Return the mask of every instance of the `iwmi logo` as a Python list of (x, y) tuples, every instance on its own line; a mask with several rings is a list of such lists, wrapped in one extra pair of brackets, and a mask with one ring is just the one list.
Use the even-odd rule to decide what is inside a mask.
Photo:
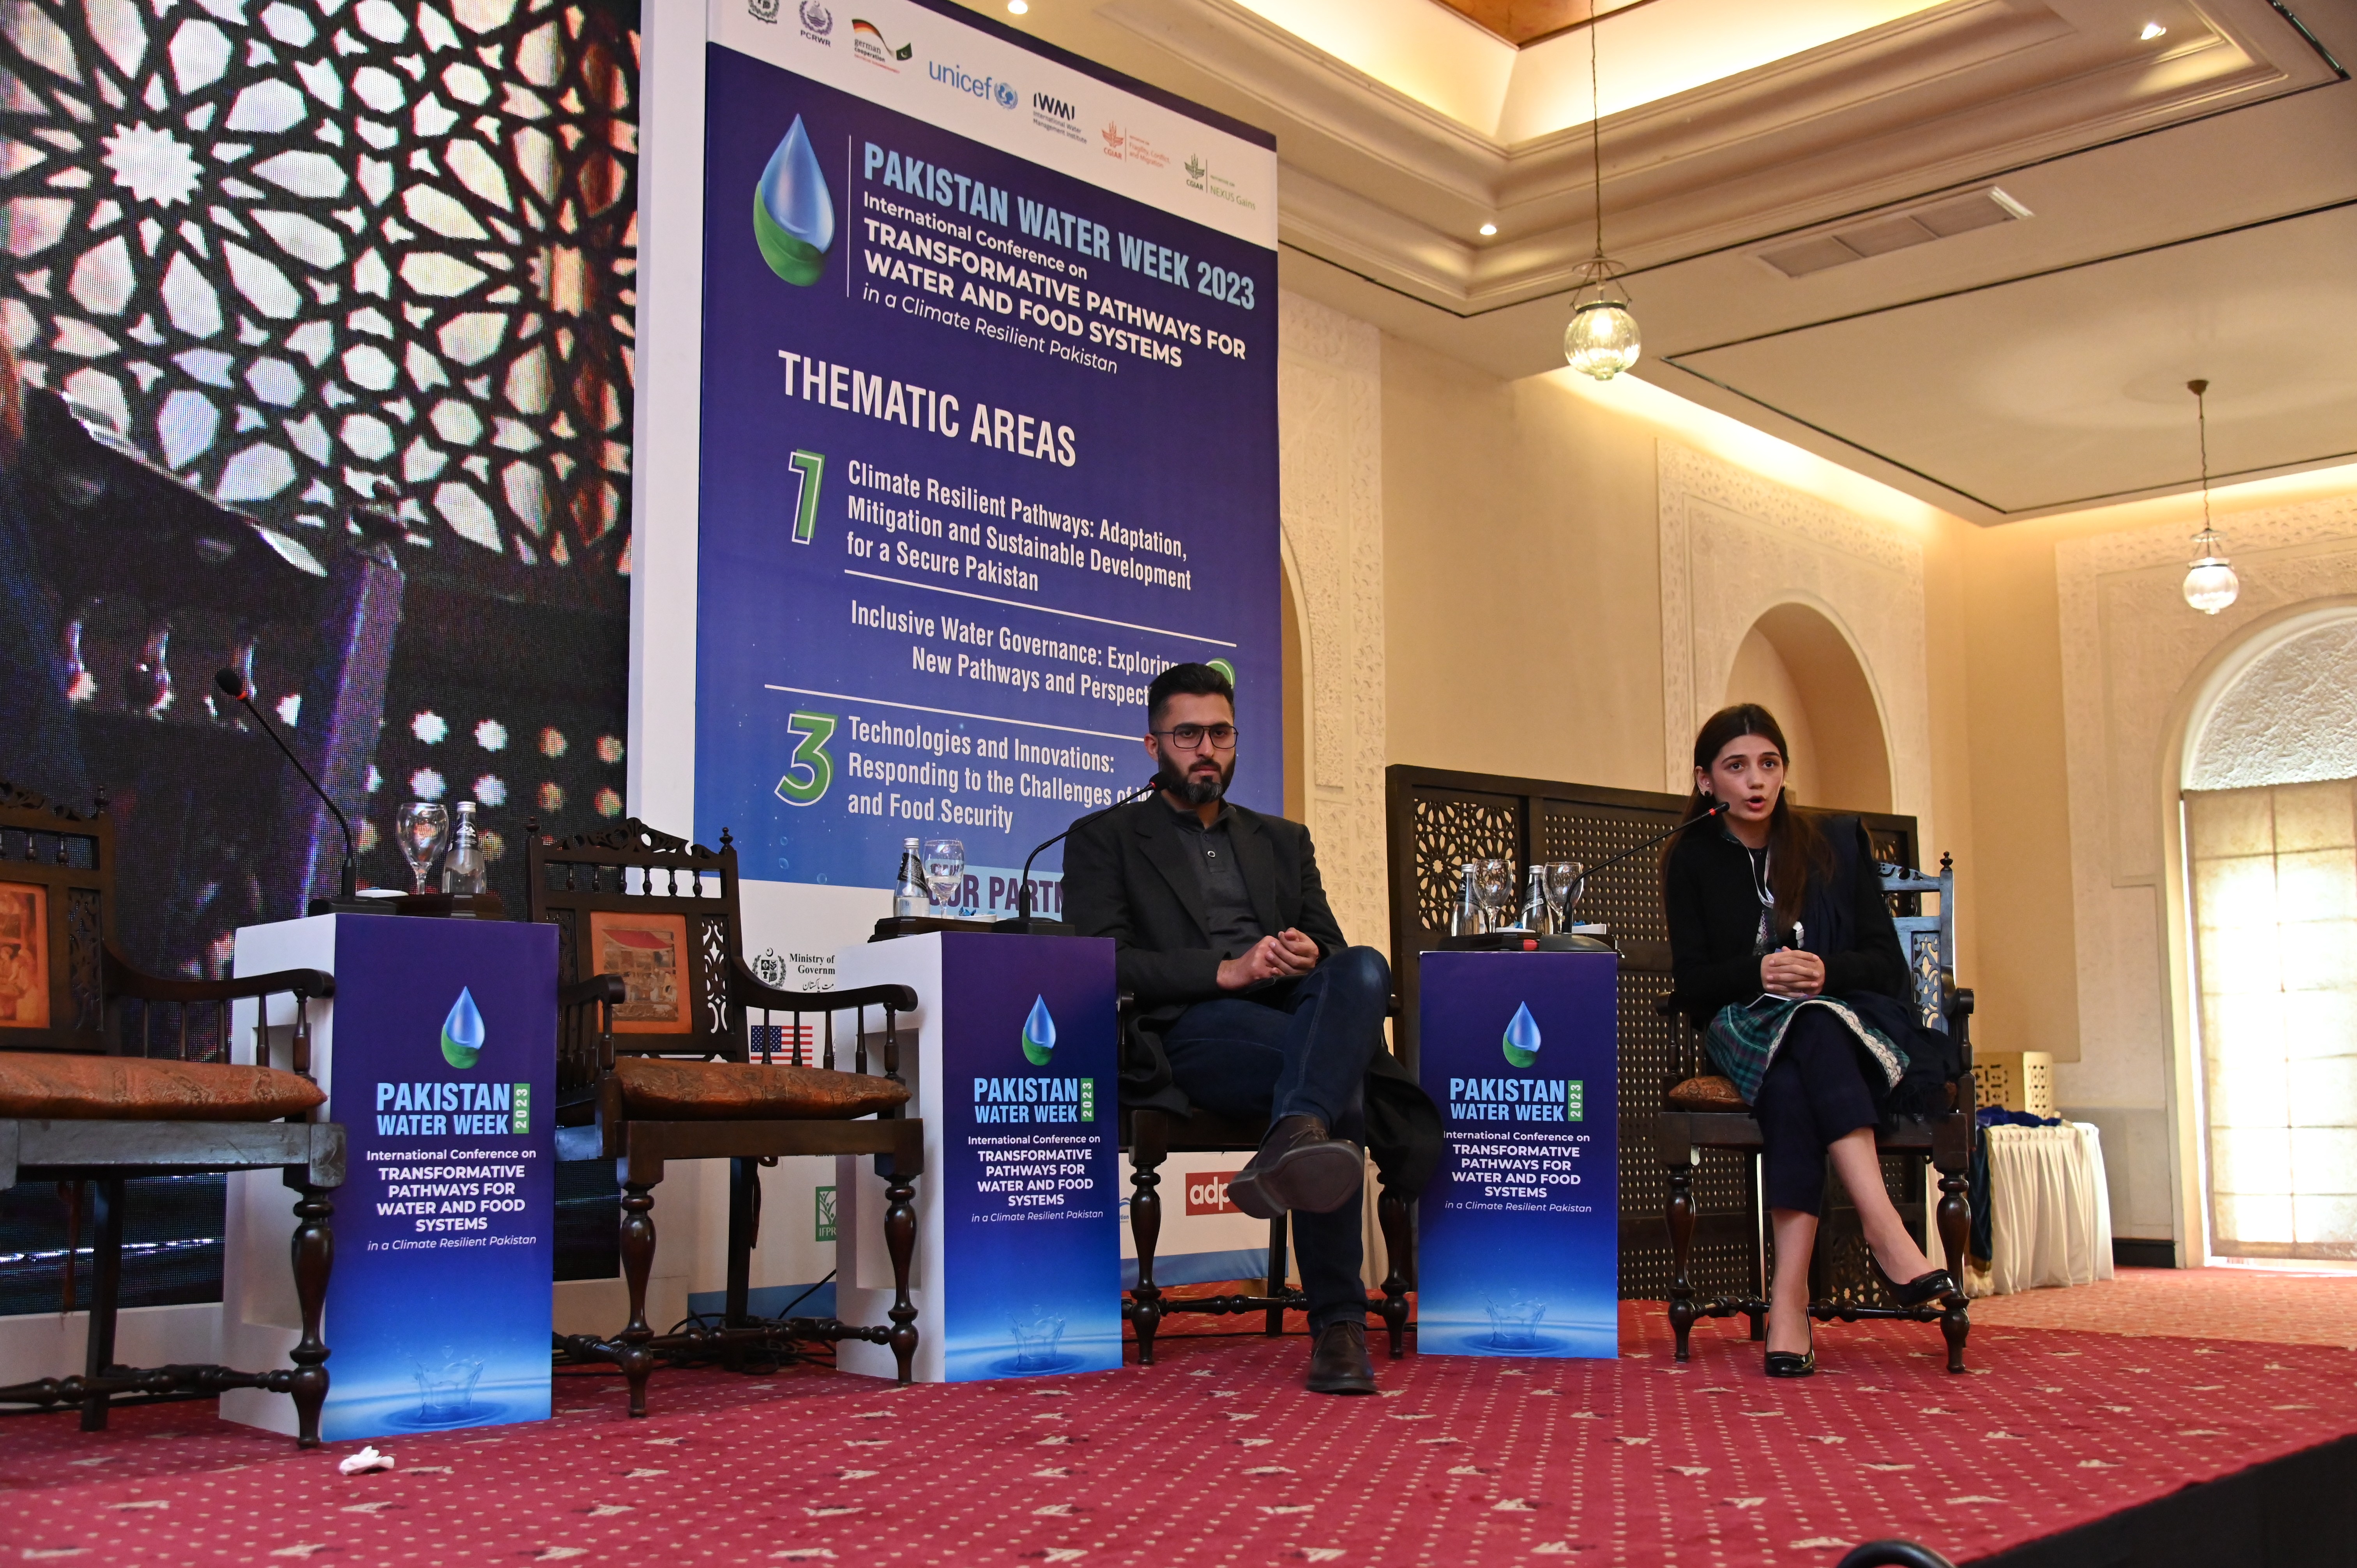
[(1035, 112), (1069, 123), (1077, 123), (1077, 112), (1071, 103), (1036, 91), (1032, 97), (1032, 106)]

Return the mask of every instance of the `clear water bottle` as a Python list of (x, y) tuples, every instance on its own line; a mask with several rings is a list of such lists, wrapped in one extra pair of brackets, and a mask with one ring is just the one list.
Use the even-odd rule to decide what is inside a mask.
[(903, 840), (894, 894), (893, 914), (895, 918), (924, 917), (931, 914), (930, 897), (925, 884), (923, 860), (918, 837), (909, 837)]
[(1479, 887), (1479, 867), (1477, 862), (1463, 863), (1460, 874), (1460, 892), (1451, 917), (1449, 934), (1455, 937), (1480, 934), (1486, 929), (1486, 918)]
[(446, 857), (443, 876), (443, 891), (447, 894), (472, 896), (486, 891), (486, 864), (480, 843), (477, 819), (478, 802), (468, 800), (457, 803), (451, 847)]
[(1543, 865), (1535, 864), (1529, 867), (1525, 897), (1522, 909), (1519, 923), (1522, 929), (1539, 935), (1550, 934), (1551, 923), (1549, 908), (1545, 894), (1544, 869)]

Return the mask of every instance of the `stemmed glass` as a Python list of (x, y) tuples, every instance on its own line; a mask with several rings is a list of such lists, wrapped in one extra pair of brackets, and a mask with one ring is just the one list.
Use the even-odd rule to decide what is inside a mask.
[(965, 847), (959, 839), (940, 838), (922, 843), (923, 871), (931, 904), (936, 910), (962, 908), (965, 864)]
[(1501, 929), (1504, 902), (1512, 886), (1512, 863), (1503, 858), (1488, 858), (1480, 861), (1477, 875), (1477, 889), (1484, 910), (1486, 929), (1495, 930)]
[(1555, 929), (1559, 932), (1569, 933), (1576, 922), (1576, 906), (1584, 890), (1585, 866), (1579, 861), (1552, 862), (1545, 866), (1544, 884), (1545, 895)]
[(428, 872), (439, 854), (449, 831), (448, 811), (441, 804), (413, 801), (400, 807), (396, 815), (396, 832), (401, 852), (414, 871), (416, 893), (426, 893)]

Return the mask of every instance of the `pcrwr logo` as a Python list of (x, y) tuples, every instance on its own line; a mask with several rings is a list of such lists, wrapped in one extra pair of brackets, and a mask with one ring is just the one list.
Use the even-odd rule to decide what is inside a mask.
[(803, 287), (819, 281), (837, 229), (832, 195), (801, 116), (797, 114), (766, 165), (753, 196), (753, 228), (758, 248), (768, 265), (782, 281)]
[[(834, 16), (819, 0), (802, 0), (797, 11), (802, 35), (813, 42), (830, 43)], [(772, 13), (776, 10), (778, 0), (767, 0)], [(749, 0), (749, 4), (759, 5), (764, 0)]]
[(907, 61), (912, 57), (913, 46), (906, 43), (895, 48), (877, 27), (866, 19), (855, 17), (852, 22), (852, 49), (855, 57), (881, 69), (897, 71), (899, 63)]

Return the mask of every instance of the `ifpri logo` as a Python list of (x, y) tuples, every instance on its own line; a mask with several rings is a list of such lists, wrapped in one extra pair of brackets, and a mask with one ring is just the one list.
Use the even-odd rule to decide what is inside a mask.
[(835, 216), (831, 194), (801, 116), (797, 115), (765, 167), (754, 192), (753, 226), (759, 250), (772, 271), (787, 283), (806, 286), (818, 281), (823, 271), (826, 253), (835, 235)]
[(1509, 1064), (1517, 1069), (1528, 1069), (1535, 1065), (1542, 1042), (1541, 1032), (1526, 1004), (1521, 1004), (1501, 1037), (1502, 1053)]
[(468, 988), (463, 988), (443, 1024), (440, 1037), (441, 1051), (446, 1060), (452, 1068), (464, 1070), (477, 1067), (485, 1040), (485, 1025)]
[(1023, 1026), (1020, 1037), (1021, 1047), (1026, 1059), (1034, 1067), (1045, 1067), (1049, 1064), (1057, 1039), (1056, 1026), (1042, 996), (1035, 996), (1035, 1003)]

